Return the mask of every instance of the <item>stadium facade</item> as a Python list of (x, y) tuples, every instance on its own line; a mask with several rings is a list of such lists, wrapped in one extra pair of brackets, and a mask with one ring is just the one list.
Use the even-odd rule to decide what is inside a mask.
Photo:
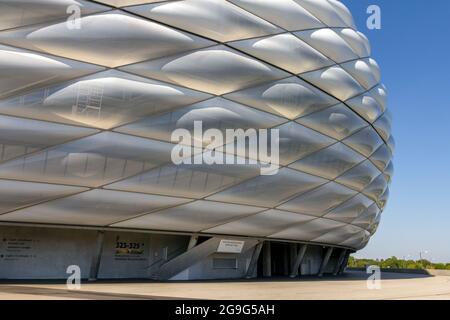
[[(380, 82), (380, 68), (370, 56), (370, 44), (365, 36), (357, 31), (349, 10), (336, 0), (194, 0), (172, 1), (139, 0), (0, 0), (0, 279), (39, 279), (66, 278), (69, 265), (79, 266), (83, 278), (215, 279), (272, 276), (337, 274), (343, 271), (350, 253), (363, 248), (376, 230), (389, 193), (394, 143), (390, 130), (391, 118), (386, 108), (386, 89)], [(278, 171), (273, 174), (260, 174), (266, 163), (251, 152), (243, 152), (243, 163), (172, 162), (174, 146), (172, 134), (178, 128), (194, 133), (194, 121), (201, 122), (204, 130), (253, 129), (278, 129)], [(206, 152), (205, 141), (196, 142), (193, 158)], [(242, 156), (239, 149), (215, 149), (235, 158)]]

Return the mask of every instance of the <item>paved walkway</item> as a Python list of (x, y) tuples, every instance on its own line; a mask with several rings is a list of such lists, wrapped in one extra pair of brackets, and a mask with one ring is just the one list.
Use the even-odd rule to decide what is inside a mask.
[(245, 299), (400, 299), (450, 299), (450, 276), (432, 276), (386, 273), (382, 273), (381, 290), (368, 290), (366, 283), (367, 274), (360, 272), (349, 272), (344, 276), (337, 278), (329, 277), (319, 278), (308, 278), (300, 280), (291, 280), (283, 279), (267, 281), (226, 281), (204, 282), (119, 282), (115, 283), (99, 282), (82, 284), (81, 291), (68, 291), (64, 284), (17, 284), (6, 283), (0, 284), (0, 299), (230, 299), (234, 300)]

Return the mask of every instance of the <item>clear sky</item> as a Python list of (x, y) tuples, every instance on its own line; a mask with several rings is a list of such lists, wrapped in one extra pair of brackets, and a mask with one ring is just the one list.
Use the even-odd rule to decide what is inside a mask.
[[(393, 131), (397, 146), (394, 162), (395, 168), (394, 180), (391, 186), (390, 200), (382, 218), (381, 226), (367, 247), (355, 255), (356, 257), (383, 258), (394, 255), (400, 258), (407, 257), (418, 260), (419, 251), (429, 251), (423, 256), (435, 262), (450, 262), (450, 54), (450, 0), (341, 0), (352, 12), (359, 30), (367, 35), (372, 45), (372, 55), (380, 65), (382, 73), (382, 81), (386, 84), (389, 94), (389, 107), (393, 115)], [(367, 7), (372, 4), (378, 5), (381, 9), (382, 30), (368, 30), (366, 26)]]

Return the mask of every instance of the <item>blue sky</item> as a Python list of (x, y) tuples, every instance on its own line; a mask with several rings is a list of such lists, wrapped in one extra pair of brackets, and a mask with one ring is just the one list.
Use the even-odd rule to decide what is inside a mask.
[[(423, 256), (433, 261), (450, 262), (450, 99), (450, 0), (341, 0), (352, 12), (359, 30), (367, 35), (372, 45), (372, 55), (379, 63), (382, 73), (382, 81), (386, 84), (389, 94), (389, 107), (393, 114), (393, 131), (397, 145), (394, 163), (395, 167), (394, 181), (391, 186), (391, 196), (378, 231), (366, 248), (354, 256), (359, 257), (383, 258), (394, 255), (400, 258), (407, 257), (418, 260), (419, 251), (430, 251)], [(373, 3), (381, 7), (382, 30), (368, 30), (366, 26), (367, 7)]]

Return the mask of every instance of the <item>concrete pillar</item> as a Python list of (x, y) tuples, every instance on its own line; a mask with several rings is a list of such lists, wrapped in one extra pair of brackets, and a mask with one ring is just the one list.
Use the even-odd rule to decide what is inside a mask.
[(341, 269), (341, 266), (345, 259), (347, 251), (346, 249), (341, 249), (341, 252), (335, 266), (333, 273), (333, 275), (337, 275), (338, 274), (340, 269)]
[[(157, 280), (168, 280), (194, 265), (202, 261), (207, 258), (211, 255), (217, 252), (219, 244), (224, 239), (220, 237), (212, 237), (206, 241), (202, 242), (191, 249), (177, 256), (161, 265), (157, 271), (152, 274), (152, 279)], [(245, 244), (247, 248), (251, 248), (257, 245), (258, 241), (251, 239), (245, 240)]]
[(268, 241), (267, 240), (264, 244), (263, 249), (263, 276), (266, 277), (270, 277), (272, 273), (271, 270), (271, 243)]
[(191, 236), (188, 246), (187, 250), (189, 250), (196, 246), (198, 241), (198, 236), (194, 235), (192, 236)]
[(347, 250), (347, 253), (346, 251), (345, 257), (342, 263), (339, 271), (338, 274), (340, 274), (344, 273), (345, 270), (347, 266), (349, 258), (351, 252)]
[(98, 276), (101, 259), (101, 256), (103, 251), (104, 235), (104, 231), (99, 231), (97, 232), (96, 245), (94, 249), (91, 261), (91, 265), (89, 277), (89, 281), (93, 281), (97, 280)]
[(318, 275), (319, 277), (323, 276), (323, 274), (328, 264), (330, 258), (333, 251), (333, 248), (330, 247), (327, 249), (321, 264)]
[(301, 245), (296, 256), (296, 258), (291, 268), (291, 270), (290, 277), (292, 278), (296, 277), (299, 273), (299, 269), (301, 264), (302, 263), (307, 249), (307, 245)]
[(213, 237), (204, 242), (197, 246), (196, 246), (180, 255), (177, 256), (161, 265), (158, 271), (151, 276), (155, 280), (167, 280), (187, 269), (191, 266), (200, 261), (201, 261), (210, 255), (216, 252), (219, 244), (222, 238)]
[(167, 246), (165, 247), (163, 247), (162, 250), (162, 260), (164, 261), (168, 261), (169, 249)]
[(262, 241), (255, 246), (252, 256), (251, 260), (247, 269), (246, 276), (246, 278), (253, 278), (254, 276), (254, 272), (257, 265), (257, 262), (261, 252), (264, 242)]

